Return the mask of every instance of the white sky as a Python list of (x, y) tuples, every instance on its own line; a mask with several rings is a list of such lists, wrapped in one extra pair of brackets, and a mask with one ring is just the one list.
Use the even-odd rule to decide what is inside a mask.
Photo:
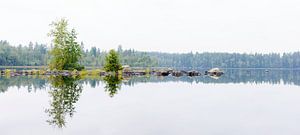
[(287, 52), (300, 51), (300, 0), (104, 0), (0, 0), (0, 40), (6, 40), (15, 45), (22, 44), (26, 44), (30, 41), (50, 44), (50, 40), (47, 34), (50, 29), (49, 23), (62, 17), (68, 18), (71, 27), (75, 28), (79, 34), (79, 40), (85, 42), (85, 48), (96, 46), (103, 50), (114, 48), (121, 44), (125, 48), (133, 48), (137, 50), (150, 51), (177, 52), (188, 52), (192, 51), (205, 52), (246, 52), (250, 53), (257, 52)]

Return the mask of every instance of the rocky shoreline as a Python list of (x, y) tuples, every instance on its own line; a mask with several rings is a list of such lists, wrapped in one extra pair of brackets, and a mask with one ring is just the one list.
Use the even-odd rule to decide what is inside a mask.
[[(220, 76), (224, 74), (224, 72), (218, 68), (214, 68), (214, 69), (209, 70), (202, 73), (198, 71), (194, 70), (187, 71), (183, 70), (174, 70), (170, 69), (166, 70), (153, 70), (149, 71), (143, 70), (123, 70), (123, 71), (118, 73), (118, 74), (122, 74), (122, 76), (141, 76), (146, 75), (165, 76), (173, 76), (177, 77), (184, 76), (198, 76), (205, 75), (216, 76)], [(105, 76), (111, 74), (109, 73), (104, 71), (98, 70), (75, 71), (66, 71), (68, 70), (61, 71), (57, 71), (39, 70), (1, 70), (1, 76), (23, 76), (36, 75), (55, 76), (76, 76), (81, 75), (96, 76), (94, 75), (101, 76)]]

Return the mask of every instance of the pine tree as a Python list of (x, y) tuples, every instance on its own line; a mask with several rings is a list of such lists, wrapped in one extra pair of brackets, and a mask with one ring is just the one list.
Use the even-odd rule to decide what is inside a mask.
[(105, 59), (105, 63), (104, 68), (106, 72), (116, 72), (120, 70), (122, 70), (122, 66), (120, 62), (119, 54), (114, 50), (112, 50), (114, 49), (110, 50)]

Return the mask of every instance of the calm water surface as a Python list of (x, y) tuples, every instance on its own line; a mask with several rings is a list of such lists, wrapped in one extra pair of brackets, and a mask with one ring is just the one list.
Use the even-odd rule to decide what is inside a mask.
[(85, 79), (61, 77), (53, 77), (49, 78), (32, 76), (24, 77), (0, 77), (0, 135), (18, 135), (22, 134), (35, 135), (80, 135), (84, 134), (123, 135), (200, 135), (281, 135), (285, 134), (292, 135), (300, 135), (300, 70), (270, 70), (269, 74), (262, 70), (226, 70), (225, 75), (218, 78), (212, 78), (208, 76), (192, 77), (138, 77), (121, 79), (113, 76), (102, 78), (91, 78)]

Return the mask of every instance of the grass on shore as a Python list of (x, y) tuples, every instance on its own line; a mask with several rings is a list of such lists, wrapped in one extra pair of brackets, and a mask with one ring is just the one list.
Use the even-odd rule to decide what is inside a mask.
[[(41, 68), (37, 69), (36, 68), (25, 70), (23, 65), (22, 67), (23, 69), (19, 68), (8, 68), (1, 70), (2, 75), (9, 76), (27, 75), (47, 75), (47, 73), (51, 75), (50, 71), (45, 68)], [(81, 71), (73, 70), (74, 71), (62, 70), (63, 71), (52, 70), (51, 72), (58, 72), (62, 73), (64, 72), (71, 75), (72, 76), (80, 76), (84, 78), (87, 76), (99, 76), (104, 73), (107, 73), (102, 69), (98, 68), (94, 69), (87, 70), (86, 69)], [(147, 74), (145, 75), (150, 75), (151, 71), (151, 69), (150, 68), (146, 68), (142, 69), (143, 68), (137, 68), (139, 69), (134, 69), (120, 70), (118, 73), (118, 75), (122, 76), (123, 72), (143, 72)], [(27, 67), (29, 67), (28, 65)]]

